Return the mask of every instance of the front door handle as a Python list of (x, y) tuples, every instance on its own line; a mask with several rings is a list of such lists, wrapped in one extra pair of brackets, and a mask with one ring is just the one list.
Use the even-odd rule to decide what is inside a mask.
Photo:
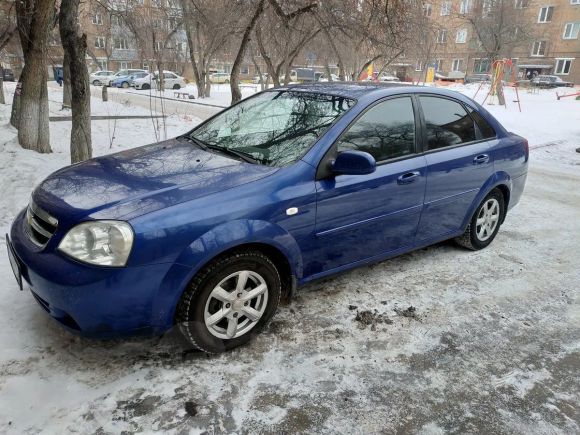
[(397, 181), (398, 185), (409, 184), (413, 182), (420, 176), (420, 172), (418, 171), (413, 171), (404, 174), (398, 177)]
[(477, 156), (473, 159), (473, 164), (478, 165), (476, 164), (481, 164), (489, 162), (490, 159), (488, 154), (482, 154)]

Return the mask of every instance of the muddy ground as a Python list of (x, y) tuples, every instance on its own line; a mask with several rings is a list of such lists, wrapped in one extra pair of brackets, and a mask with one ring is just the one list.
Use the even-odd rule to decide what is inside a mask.
[(568, 166), (564, 172), (551, 165), (532, 167), (522, 202), (511, 212), (494, 243), (485, 251), (469, 252), (447, 242), (304, 287), (290, 305), (282, 306), (267, 331), (245, 347), (217, 357), (184, 350), (183, 343), (172, 333), (161, 339), (97, 342), (71, 336), (48, 318), (27, 293), (18, 293), (9, 270), (0, 270), (2, 290), (2, 355), (0, 361), (0, 433), (117, 433), (121, 432), (216, 433), (481, 433), (568, 434), (580, 432), (580, 313), (578, 295), (580, 284), (580, 166)]

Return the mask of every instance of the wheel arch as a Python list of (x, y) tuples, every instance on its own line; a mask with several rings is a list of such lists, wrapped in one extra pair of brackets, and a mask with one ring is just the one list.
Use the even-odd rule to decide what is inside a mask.
[(281, 276), (283, 296), (289, 297), (293, 294), (297, 281), (302, 275), (302, 256), (297, 243), (293, 237), (281, 227), (270, 222), (250, 220), (237, 220), (220, 225), (208, 231), (196, 239), (183, 250), (166, 274), (163, 282), (153, 300), (152, 311), (153, 318), (158, 319), (166, 328), (170, 328), (173, 323), (176, 307), (187, 286), (198, 272), (212, 261), (220, 257), (242, 249), (256, 249), (268, 256), (274, 263), (279, 270)]
[(493, 174), (484, 184), (474, 199), (465, 217), (461, 228), (464, 232), (473, 214), (479, 205), (488, 194), (495, 189), (499, 189), (504, 198), (504, 211), (500, 222), (503, 223), (507, 214), (508, 206), (510, 200), (512, 187), (512, 179), (508, 173), (501, 171)]

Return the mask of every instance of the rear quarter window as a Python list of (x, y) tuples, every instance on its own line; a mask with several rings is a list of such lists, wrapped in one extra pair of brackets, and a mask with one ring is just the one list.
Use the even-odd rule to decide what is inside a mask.
[(496, 133), (493, 128), (478, 111), (468, 106), (468, 110), (469, 110), (472, 117), (476, 123), (478, 127), (482, 137), (482, 139), (488, 139), (496, 137)]

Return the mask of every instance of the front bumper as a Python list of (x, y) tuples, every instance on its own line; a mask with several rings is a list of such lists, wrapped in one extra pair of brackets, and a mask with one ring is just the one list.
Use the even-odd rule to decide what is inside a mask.
[(30, 288), (32, 294), (41, 307), (53, 318), (72, 332), (88, 337), (107, 338), (139, 334), (160, 334), (171, 327), (175, 300), (183, 276), (188, 270), (175, 270), (177, 266), (166, 263), (132, 267), (115, 268), (99, 267), (82, 264), (66, 257), (53, 249), (41, 250), (30, 241), (24, 229), (24, 210), (15, 219), (10, 232), (10, 242), (16, 255), (25, 288)]

